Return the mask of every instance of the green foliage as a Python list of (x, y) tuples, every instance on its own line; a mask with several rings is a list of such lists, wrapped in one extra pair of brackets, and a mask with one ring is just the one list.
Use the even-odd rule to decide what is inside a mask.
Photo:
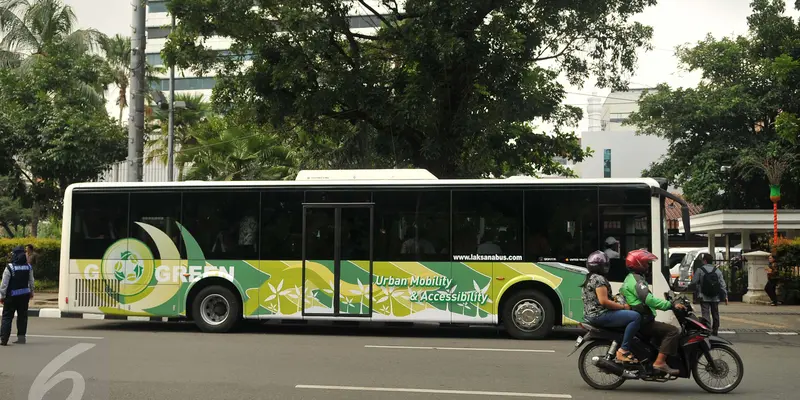
[[(673, 88), (663, 84), (641, 97), (639, 110), (632, 114), (627, 124), (635, 126), (640, 133), (661, 136), (669, 141), (667, 156), (646, 170), (645, 175), (666, 177), (672, 184), (681, 187), (688, 200), (703, 206), (708, 211), (723, 208), (770, 208), (768, 178), (785, 179), (788, 184), (782, 191), (782, 206), (797, 207), (800, 176), (797, 170), (785, 164), (799, 152), (793, 140), (780, 140), (779, 131), (787, 139), (796, 136), (796, 115), (800, 110), (800, 102), (794, 92), (800, 81), (800, 50), (793, 45), (800, 40), (800, 30), (793, 19), (782, 14), (785, 8), (783, 0), (756, 0), (751, 3), (753, 13), (748, 19), (749, 35), (716, 39), (710, 36), (690, 47), (680, 49), (677, 55), (688, 71), (701, 71), (703, 80), (696, 88)], [(746, 165), (766, 167), (766, 174), (743, 170)], [(775, 167), (782, 164), (782, 174)]]
[(6, 116), (8, 122), (10, 137), (7, 141), (14, 155), (13, 169), (25, 183), (35, 211), (43, 215), (58, 210), (65, 189), (70, 183), (93, 180), (111, 164), (125, 157), (126, 134), (108, 115), (104, 102), (91, 102), (87, 92), (111, 83), (106, 73), (104, 60), (98, 56), (87, 54), (77, 55), (71, 45), (64, 43), (45, 46), (47, 57), (40, 57), (27, 71), (0, 70), (0, 115)]
[(797, 155), (782, 148), (779, 141), (773, 141), (764, 146), (745, 150), (735, 165), (742, 169), (742, 176), (747, 177), (754, 172), (764, 175), (771, 185), (780, 185), (784, 174), (790, 171), (797, 161)]
[[(181, 93), (175, 95), (175, 102), (185, 102), (185, 107), (175, 109), (173, 125), (174, 131), (174, 145), (176, 150), (196, 144), (195, 131), (198, 125), (210, 115), (211, 105), (205, 100), (203, 95)], [(146, 142), (145, 146), (147, 150), (145, 161), (150, 162), (157, 159), (166, 165), (168, 157), (169, 123), (169, 111), (155, 107), (152, 114), (146, 119)]]
[[(26, 70), (40, 59), (49, 55), (48, 47), (57, 44), (66, 44), (77, 55), (86, 53), (94, 49), (106, 36), (94, 29), (76, 29), (77, 19), (72, 8), (59, 0), (0, 0), (0, 32), (2, 36), (0, 51), (0, 67), (14, 67)], [(93, 92), (94, 97), (102, 97), (102, 92)]]
[(13, 239), (0, 239), (0, 260), (5, 266), (9, 261), (8, 256), (13, 248), (17, 246), (24, 246), (27, 244), (32, 244), (38, 254), (38, 258), (34, 266), (34, 276), (36, 280), (43, 280), (58, 281), (59, 276), (60, 254), (60, 240), (54, 239), (30, 238), (15, 238)]
[(263, 127), (242, 125), (221, 117), (213, 116), (195, 128), (193, 134), (196, 141), (185, 146), (176, 158), (176, 164), (182, 167), (188, 164), (188, 170), (183, 178), (191, 180), (267, 180), (290, 179), (296, 175), (300, 163), (299, 158), (291, 149), (284, 145), (278, 133), (273, 131), (265, 131)]
[(776, 248), (776, 259), (779, 271), (778, 278), (781, 283), (782, 300), (788, 304), (798, 304), (800, 301), (800, 239), (779, 239)]
[[(203, 72), (213, 69), (219, 70), (213, 101), (220, 112), (236, 111), (246, 120), (265, 129), (303, 133), (285, 138), (284, 144), (313, 143), (323, 158), (314, 160), (329, 167), (424, 167), (441, 178), (499, 176), (509, 173), (572, 173), (552, 158), (558, 156), (580, 162), (586, 155), (574, 133), (557, 128), (546, 134), (532, 124), (539, 120), (558, 126), (576, 125), (581, 118), (580, 108), (563, 105), (566, 90), (555, 79), (562, 73), (573, 84), (581, 84), (592, 74), (600, 86), (625, 87), (624, 77), (635, 69), (637, 51), (647, 45), (653, 30), (629, 19), (656, 0), (569, 0), (542, 3), (519, 0), (407, 0), (402, 11), (394, 0), (381, 0), (382, 15), (366, 1), (259, 0), (255, 1), (173, 0), (168, 6), (181, 23), (168, 39), (163, 53), (168, 64)], [(204, 37), (222, 35), (233, 39), (232, 54), (252, 54), (252, 64), (245, 64), (244, 57), (224, 55), (205, 46)], [(374, 15), (377, 31), (366, 35), (350, 29), (347, 16), (358, 11)]]
[(796, 114), (788, 112), (781, 112), (776, 119), (776, 129), (779, 136), (795, 145), (796, 143), (798, 134), (800, 134), (800, 120)]

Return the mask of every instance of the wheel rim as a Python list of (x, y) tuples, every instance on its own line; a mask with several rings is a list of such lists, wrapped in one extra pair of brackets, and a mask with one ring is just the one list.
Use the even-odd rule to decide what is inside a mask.
[(216, 326), (221, 324), (228, 318), (230, 307), (228, 301), (222, 296), (218, 294), (211, 294), (203, 299), (200, 306), (202, 319), (207, 324)]
[(723, 348), (711, 348), (710, 353), (713, 361), (714, 369), (707, 361), (705, 357), (701, 355), (698, 359), (696, 373), (699, 379), (709, 388), (718, 391), (723, 391), (732, 387), (736, 384), (741, 373), (739, 364), (735, 356), (730, 350)]
[(587, 351), (585, 357), (582, 361), (582, 367), (585, 374), (585, 377), (597, 385), (603, 387), (609, 387), (619, 382), (622, 378), (604, 370), (593, 364), (592, 360), (595, 356), (602, 359), (606, 357), (611, 345), (605, 345), (598, 345), (591, 348), (591, 350)]
[(513, 320), (515, 326), (522, 331), (530, 332), (535, 330), (543, 325), (545, 313), (543, 307), (537, 301), (530, 299), (523, 299), (516, 303), (512, 310)]

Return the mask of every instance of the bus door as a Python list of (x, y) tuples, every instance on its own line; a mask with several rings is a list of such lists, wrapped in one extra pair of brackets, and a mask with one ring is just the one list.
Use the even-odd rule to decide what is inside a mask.
[(374, 215), (372, 203), (305, 203), (303, 218), (303, 265), (302, 269), (303, 293), (303, 316), (370, 317), (372, 307), (373, 235), (372, 231)]

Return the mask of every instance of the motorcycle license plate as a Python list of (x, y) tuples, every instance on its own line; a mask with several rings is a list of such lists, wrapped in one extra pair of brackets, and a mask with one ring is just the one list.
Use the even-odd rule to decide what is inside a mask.
[(576, 341), (575, 345), (576, 347), (580, 346), (584, 339), (583, 336), (579, 336)]

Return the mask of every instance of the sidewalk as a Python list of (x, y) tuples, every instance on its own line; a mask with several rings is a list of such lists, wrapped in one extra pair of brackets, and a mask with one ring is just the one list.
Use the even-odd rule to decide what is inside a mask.
[[(781, 333), (792, 332), (800, 332), (800, 305), (785, 305), (774, 306), (742, 303), (738, 302), (727, 305), (720, 303), (720, 331), (753, 332)], [(693, 304), (696, 312), (700, 316), (700, 304)]]
[(30, 302), (29, 307), (31, 309), (54, 308), (58, 308), (58, 292), (51, 293), (47, 292), (38, 292), (34, 294), (34, 299)]

